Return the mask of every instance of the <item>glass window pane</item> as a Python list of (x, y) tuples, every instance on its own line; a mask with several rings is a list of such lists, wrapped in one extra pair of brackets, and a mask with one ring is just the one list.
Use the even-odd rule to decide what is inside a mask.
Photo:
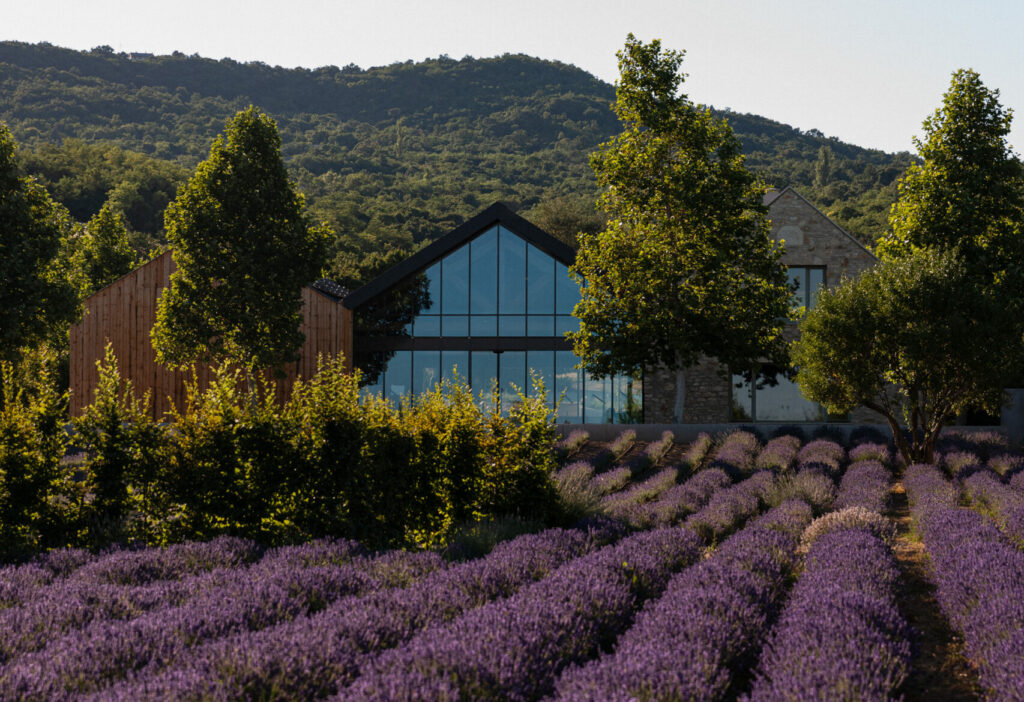
[(555, 351), (555, 376), (554, 399), (561, 402), (558, 407), (558, 422), (581, 423), (583, 420), (581, 412), (581, 394), (582, 388), (581, 371), (573, 367), (578, 359), (572, 351)]
[(474, 314), (493, 314), (497, 313), (498, 287), (498, 270), (497, 266), (498, 242), (498, 232), (496, 226), (472, 241), (470, 245), (471, 270), (470, 275), (471, 286), (470, 297), (470, 312)]
[(470, 254), (468, 246), (463, 246), (442, 259), (442, 306), (441, 313), (446, 314), (468, 314)]
[(526, 351), (507, 351), (499, 354), (499, 373), (502, 401), (502, 411), (507, 412), (518, 399), (518, 393), (526, 390)]
[(490, 351), (472, 351), (471, 356), (471, 363), (470, 384), (474, 394), (478, 397), (483, 393), (486, 399), (485, 404), (489, 403), (492, 381), (496, 379), (498, 374), (498, 354)]
[(413, 394), (419, 394), (433, 389), (436, 384), (440, 379), (440, 351), (413, 351)]
[(808, 309), (813, 307), (817, 293), (824, 286), (824, 269), (820, 268), (810, 268), (808, 274), (808, 292), (809, 296), (808, 303)]
[(796, 285), (796, 291), (793, 293), (792, 306), (797, 307), (802, 307), (806, 305), (805, 290), (805, 281), (806, 269), (803, 267), (789, 267), (788, 271), (790, 282)]
[(447, 337), (465, 337), (469, 335), (469, 318), (465, 315), (446, 315), (441, 316), (441, 335)]
[(611, 420), (611, 404), (606, 381), (591, 378), (588, 374), (585, 379), (584, 410), (584, 421), (588, 423), (604, 423)]
[(470, 317), (470, 335), (474, 337), (492, 337), (498, 335), (498, 324), (496, 315), (475, 315)]
[(498, 332), (499, 336), (526, 336), (526, 317), (523, 315), (501, 315), (499, 318), (499, 327)]
[(732, 375), (731, 420), (736, 421), (753, 421), (753, 413), (750, 383), (741, 375)]
[(414, 336), (419, 337), (435, 337), (440, 336), (441, 328), (439, 315), (420, 315), (415, 320), (413, 331)]
[(386, 386), (385, 396), (398, 406), (402, 397), (410, 393), (412, 385), (412, 352), (399, 350), (395, 352), (388, 364), (384, 374)]
[(453, 382), (457, 380), (462, 383), (467, 383), (469, 380), (469, 351), (441, 351), (441, 374), (442, 380), (448, 380)]
[(527, 380), (527, 396), (534, 396), (533, 376), (537, 376), (543, 383), (548, 406), (553, 407), (554, 389), (555, 352), (551, 350), (532, 350), (527, 352), (527, 361), (528, 369), (531, 375)]
[(428, 298), (423, 307), (420, 313), (429, 311), (434, 314), (439, 314), (441, 309), (441, 263), (436, 263), (425, 270), (424, 274), (427, 279), (427, 286)]
[(557, 336), (562, 336), (568, 332), (575, 332), (579, 330), (579, 320), (575, 317), (563, 315), (559, 315), (556, 319), (555, 334)]
[(571, 314), (575, 306), (579, 301), (581, 297), (581, 293), (575, 281), (570, 277), (567, 266), (561, 263), (556, 261), (555, 273), (556, 287), (555, 297), (556, 313), (566, 315)]
[(555, 260), (547, 254), (533, 246), (528, 246), (527, 291), (528, 314), (553, 314), (555, 310), (555, 283), (554, 279), (555, 269)]
[(503, 314), (525, 314), (526, 301), (525, 297), (526, 283), (526, 241), (503, 227), (499, 227), (499, 312)]
[(527, 336), (543, 336), (550, 337), (555, 335), (555, 317), (548, 315), (529, 315), (527, 318)]
[(756, 389), (756, 421), (824, 421), (825, 417), (821, 406), (804, 398), (801, 394), (797, 384), (780, 373), (777, 377), (777, 384), (773, 386), (759, 383)]
[(613, 401), (615, 415), (614, 422), (619, 423), (637, 423), (641, 421), (642, 393), (642, 382), (626, 374), (613, 377), (614, 396)]

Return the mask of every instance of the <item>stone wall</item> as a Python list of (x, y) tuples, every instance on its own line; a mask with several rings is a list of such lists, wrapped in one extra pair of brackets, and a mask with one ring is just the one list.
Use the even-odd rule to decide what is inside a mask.
[[(780, 192), (772, 191), (766, 196), (774, 239), (785, 241), (785, 252), (781, 261), (788, 266), (825, 266), (825, 286), (836, 287), (844, 277), (855, 277), (872, 266), (877, 260), (863, 245), (835, 224), (794, 190), (787, 188)], [(713, 359), (702, 359), (698, 365), (685, 371), (687, 389), (684, 416), (685, 423), (717, 423), (730, 421), (731, 377), (719, 375), (720, 365)], [(646, 371), (644, 382), (644, 421), (648, 423), (671, 423), (675, 421), (674, 412), (676, 380), (674, 374), (660, 368)], [(853, 422), (880, 422), (880, 417), (869, 410), (860, 407), (849, 416)], [(785, 339), (792, 340), (798, 335), (795, 323), (785, 329)]]

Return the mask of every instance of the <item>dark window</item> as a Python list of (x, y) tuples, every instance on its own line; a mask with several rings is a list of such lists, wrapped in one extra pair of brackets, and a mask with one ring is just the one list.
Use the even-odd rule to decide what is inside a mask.
[(796, 266), (788, 266), (789, 280), (797, 286), (793, 296), (791, 306), (808, 310), (814, 307), (817, 294), (824, 285), (825, 279), (825, 267)]

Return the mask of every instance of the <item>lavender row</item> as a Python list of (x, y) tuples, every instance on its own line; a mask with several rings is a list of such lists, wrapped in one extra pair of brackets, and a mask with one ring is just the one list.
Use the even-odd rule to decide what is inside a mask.
[(758, 455), (755, 464), (755, 468), (762, 469), (774, 470), (782, 474), (792, 469), (801, 446), (801, 442), (798, 437), (786, 434), (775, 438), (768, 441)]
[(655, 500), (642, 504), (634, 518), (634, 526), (668, 526), (676, 524), (680, 519), (703, 508), (716, 492), (731, 485), (732, 481), (725, 472), (717, 468), (709, 468), (698, 472), (683, 483), (670, 487)]
[(556, 699), (577, 702), (597, 702), (645, 699), (682, 700), (694, 699), (709, 700), (722, 699), (730, 690), (734, 675), (760, 646), (785, 587), (786, 579), (796, 563), (794, 538), (777, 530), (750, 526), (725, 541), (708, 560), (673, 577), (664, 595), (640, 613), (634, 626), (617, 641), (614, 652), (583, 666), (568, 670), (557, 683)]
[(684, 529), (662, 529), (635, 534), (618, 543), (563, 566), (555, 574), (510, 598), (474, 610), (447, 625), (428, 630), (401, 647), (385, 653), (367, 664), (362, 676), (336, 698), (346, 700), (426, 700), (451, 699), (534, 701), (551, 692), (556, 678), (564, 667), (593, 657), (631, 624), (635, 610), (644, 599), (661, 594), (672, 573), (698, 560), (703, 548), (699, 538)]
[(1010, 544), (992, 522), (972, 510), (950, 505), (948, 483), (935, 467), (915, 465), (907, 469), (913, 478), (908, 484), (908, 494), (932, 562), (938, 601), (943, 612), (964, 637), (967, 656), (977, 664), (981, 684), (989, 690), (989, 700), (1019, 700), (1024, 689), (1024, 601), (1020, 596), (1020, 585), (1024, 580), (1024, 554)]
[(900, 576), (895, 560), (885, 543), (866, 530), (848, 529), (829, 533), (818, 539), (807, 554), (805, 567), (762, 654), (748, 701), (769, 702), (788, 700), (889, 700), (907, 676), (911, 654), (909, 627), (896, 606), (895, 596)]
[(963, 481), (964, 492), (976, 506), (992, 516), (1006, 535), (1019, 546), (1024, 546), (1024, 492), (1016, 490), (1002, 483), (996, 475), (989, 471), (978, 471)]
[(758, 471), (748, 478), (735, 485), (715, 492), (708, 503), (703, 508), (686, 518), (684, 525), (688, 528), (695, 530), (708, 541), (720, 538), (728, 533), (745, 520), (757, 514), (765, 503), (765, 499), (776, 479), (775, 474), (769, 471)]
[(208, 542), (193, 542), (166, 547), (135, 550), (117, 550), (96, 555), (81, 549), (59, 549), (39, 556), (31, 563), (0, 568), (0, 602), (5, 606), (12, 606), (43, 594), (44, 587), (52, 583), (59, 585), (64, 578), (72, 578), (81, 583), (123, 585), (139, 585), (162, 580), (174, 580), (219, 568), (232, 568), (253, 562), (262, 555), (262, 549), (250, 540), (228, 537), (221, 537)]
[(589, 440), (589, 433), (584, 430), (577, 429), (556, 443), (554, 447), (554, 451), (556, 458), (560, 464), (564, 463), (576, 456)]
[(622, 432), (599, 453), (591, 461), (596, 471), (601, 472), (607, 470), (616, 463), (620, 461), (623, 457), (632, 447), (636, 439), (636, 430), (628, 429)]
[(880, 513), (885, 511), (890, 488), (890, 472), (880, 461), (864, 458), (851, 464), (844, 473), (834, 505), (835, 509), (841, 509), (849, 507), (860, 507)]
[(135, 700), (262, 699), (310, 699), (329, 695), (355, 678), (363, 661), (372, 654), (398, 645), (426, 627), (441, 624), (494, 599), (514, 594), (523, 586), (545, 577), (561, 565), (621, 536), (621, 528), (610, 522), (589, 531), (552, 529), (502, 542), (488, 556), (434, 573), (404, 590), (390, 590), (339, 600), (321, 612), (257, 632), (247, 632), (201, 645), (183, 655), (171, 669), (161, 671), (157, 665), (140, 671), (132, 681), (104, 691), (103, 699)]
[[(18, 655), (38, 650), (51, 641), (88, 625), (127, 620), (219, 596), (233, 598), (233, 588), (246, 587), (245, 582), (306, 567), (349, 564), (385, 585), (396, 586), (442, 567), (444, 561), (434, 553), (392, 552), (376, 558), (367, 557), (356, 542), (338, 540), (316, 542), (270, 550), (261, 561), (251, 567), (221, 568), (176, 580), (156, 580), (146, 585), (115, 585), (106, 583), (112, 573), (131, 581), (130, 574), (143, 583), (155, 572), (153, 568), (138, 567), (139, 563), (161, 563), (160, 548), (101, 559), (75, 572), (72, 576), (53, 581), (17, 606), (0, 611), (0, 629), (6, 633), (0, 640), (0, 661), (6, 662)], [(233, 550), (235, 545), (210, 543), (224, 550)], [(180, 558), (173, 553), (162, 562), (173, 562)], [(177, 572), (189, 572), (187, 568), (177, 568)]]
[(739, 430), (726, 435), (712, 455), (709, 467), (721, 469), (734, 479), (752, 472), (755, 466), (755, 458), (759, 451), (760, 445), (756, 436), (750, 432)]
[(850, 464), (865, 461), (875, 461), (885, 466), (891, 466), (893, 457), (890, 447), (886, 444), (873, 442), (865, 442), (851, 448), (848, 455)]
[(52, 638), (44, 631), (37, 636), (45, 646), (16, 658), (0, 671), (0, 699), (62, 699), (96, 689), (142, 667), (167, 665), (197, 643), (240, 632), (257, 630), (321, 609), (341, 597), (369, 592), (406, 581), (418, 571), (423, 575), (437, 569), (441, 562), (436, 555), (391, 552), (365, 563), (296, 567), (296, 563), (314, 561), (334, 551), (322, 544), (294, 548), (256, 566), (214, 572), (221, 580), (218, 587), (201, 587), (181, 604), (154, 608), (128, 621), (95, 619), (82, 628)]
[(685, 471), (693, 473), (699, 470), (708, 456), (713, 444), (712, 436), (702, 431), (686, 450), (680, 460), (680, 468)]
[(834, 480), (839, 477), (846, 458), (846, 452), (837, 442), (827, 439), (817, 439), (806, 444), (799, 452), (797, 456), (797, 472), (812, 471), (820, 473)]
[(624, 489), (606, 496), (600, 501), (600, 507), (605, 514), (635, 526), (642, 526), (642, 517), (645, 504), (657, 497), (676, 484), (679, 471), (673, 467), (664, 469), (647, 479)]

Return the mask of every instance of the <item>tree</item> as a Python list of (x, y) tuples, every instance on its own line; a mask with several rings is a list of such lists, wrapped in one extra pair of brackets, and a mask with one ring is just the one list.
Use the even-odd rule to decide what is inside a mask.
[(609, 221), (598, 233), (581, 232), (579, 251), (572, 271), (585, 282), (582, 299), (574, 311), (582, 326), (571, 338), (585, 368), (596, 376), (635, 371), (659, 363), (677, 372), (676, 418), (682, 421), (685, 401), (684, 370), (706, 354), (731, 367), (751, 368), (762, 357), (780, 361), (785, 354), (781, 334), (789, 309), (791, 291), (780, 258), (782, 249), (771, 238), (762, 200), (765, 188), (745, 166), (741, 146), (728, 124), (680, 93), (682, 52), (662, 51), (658, 39), (645, 46), (629, 34), (624, 50), (618, 52), (620, 73), (614, 106), (624, 132), (601, 146), (590, 159), (603, 193), (597, 202)]
[(251, 376), (254, 371), (292, 361), (303, 339), (300, 327), (302, 316), (301, 289), (319, 275), (325, 264), (329, 232), (310, 224), (303, 212), (303, 199), (290, 182), (280, 154), (280, 141), (274, 120), (251, 106), (228, 121), (226, 132), (213, 142), (208, 160), (202, 162), (165, 214), (165, 224), (177, 269), (172, 275), (170, 288), (162, 295), (152, 336), (159, 362), (179, 367), (198, 360), (235, 362)]
[(890, 424), (898, 447), (907, 461), (931, 461), (935, 441), (943, 426), (970, 407), (998, 411), (1004, 388), (1024, 360), (1024, 169), (1005, 141), (1012, 115), (998, 104), (998, 91), (987, 90), (973, 70), (957, 71), (939, 109), (924, 122), (925, 139), (916, 141), (923, 163), (911, 167), (899, 185), (899, 199), (890, 211), (890, 228), (877, 247), (882, 263), (871, 273), (819, 297), (819, 304), (801, 322), (801, 337), (792, 350), (799, 368), (797, 379), (805, 396), (839, 413), (860, 404), (880, 412)]
[(942, 107), (924, 121), (924, 141), (914, 138), (923, 163), (911, 166), (899, 184), (899, 198), (890, 211), (889, 230), (878, 245), (879, 256), (885, 260), (927, 246), (958, 249), (972, 268), (990, 275), (1021, 259), (1024, 245), (1020, 229), (1024, 216), (1024, 167), (1005, 141), (1011, 126), (1012, 112), (999, 104), (999, 91), (986, 89), (976, 71), (960, 70), (953, 74), (950, 89), (944, 94)]
[(61, 257), (69, 220), (64, 209), (54, 203), (44, 189), (29, 178), (19, 176), (15, 155), (15, 143), (7, 127), (0, 122), (0, 253), (0, 359), (13, 360), (21, 348), (54, 336), (69, 323), (77, 311), (76, 291), (66, 277)]
[(80, 274), (84, 279), (84, 296), (91, 294), (129, 272), (135, 267), (137, 260), (127, 229), (127, 225), (121, 213), (114, 210), (109, 204), (105, 204), (97, 214), (88, 222), (75, 253), (75, 264)]
[(792, 345), (792, 358), (798, 370), (796, 380), (805, 396), (824, 405), (829, 412), (843, 414), (860, 405), (875, 410), (889, 422), (897, 448), (908, 463), (932, 461), (935, 442), (943, 426), (970, 406), (996, 410), (1002, 399), (1002, 382), (1019, 341), (1014, 313), (991, 287), (983, 284), (955, 251), (926, 247), (882, 262), (872, 270), (831, 290), (821, 290), (816, 305), (800, 323), (800, 338)]

